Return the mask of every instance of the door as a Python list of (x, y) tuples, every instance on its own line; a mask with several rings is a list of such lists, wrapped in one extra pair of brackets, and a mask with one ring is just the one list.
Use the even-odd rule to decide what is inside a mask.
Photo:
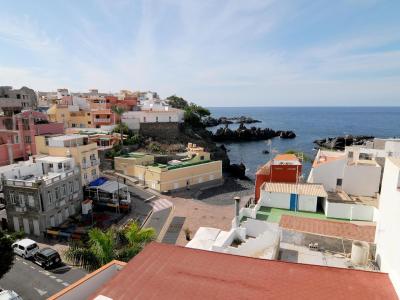
[(38, 220), (33, 220), (33, 223), (34, 235), (38, 236), (40, 235), (39, 222)]
[(19, 221), (18, 217), (13, 217), (14, 231), (16, 232), (20, 231), (20, 228)]
[(54, 216), (51, 216), (50, 219), (50, 223), (52, 227), (55, 227), (55, 220)]
[(290, 210), (293, 211), (297, 211), (298, 205), (298, 198), (296, 194), (291, 194), (290, 197)]
[(24, 232), (29, 235), (30, 233), (29, 220), (25, 218), (23, 218), (23, 222)]

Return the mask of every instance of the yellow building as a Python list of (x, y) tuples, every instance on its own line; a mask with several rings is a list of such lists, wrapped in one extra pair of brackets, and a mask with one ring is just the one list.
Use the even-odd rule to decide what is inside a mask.
[(92, 121), (91, 110), (83, 110), (78, 108), (80, 107), (64, 104), (55, 104), (49, 108), (47, 112), (50, 121), (64, 123), (65, 128), (72, 128), (76, 127), (83, 128), (90, 128), (95, 127)]
[(204, 149), (193, 144), (189, 143), (187, 157), (183, 159), (170, 161), (168, 164), (160, 164), (154, 163), (154, 155), (139, 153), (131, 153), (125, 156), (115, 158), (115, 169), (123, 174), (137, 178), (139, 182), (157, 191), (164, 192), (195, 186), (222, 182), (222, 161), (211, 161), (209, 153), (204, 151)]
[(63, 135), (59, 136), (35, 136), (36, 149), (38, 154), (46, 154), (52, 156), (69, 156), (74, 158), (76, 163), (81, 168), (82, 185), (86, 185), (99, 177), (99, 167), (98, 148), (96, 143), (89, 143), (88, 136), (80, 135)]

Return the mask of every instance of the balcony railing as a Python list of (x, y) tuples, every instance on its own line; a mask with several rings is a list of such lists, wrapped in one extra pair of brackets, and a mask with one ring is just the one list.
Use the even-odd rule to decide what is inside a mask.
[(93, 120), (97, 123), (111, 123), (111, 118), (96, 118)]

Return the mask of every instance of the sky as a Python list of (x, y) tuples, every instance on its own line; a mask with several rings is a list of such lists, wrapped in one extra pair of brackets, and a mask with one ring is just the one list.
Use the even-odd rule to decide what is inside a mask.
[(400, 0), (322, 0), (236, 0), (232, 1), (214, 0), (156, 0), (131, 1), (125, 0), (56, 0), (18, 1), (0, 0), (0, 85), (27, 86), (39, 91), (49, 91), (65, 87), (73, 91), (85, 91), (94, 87), (103, 92), (116, 92), (122, 89), (157, 91), (162, 98), (174, 94), (206, 106), (400, 106)]

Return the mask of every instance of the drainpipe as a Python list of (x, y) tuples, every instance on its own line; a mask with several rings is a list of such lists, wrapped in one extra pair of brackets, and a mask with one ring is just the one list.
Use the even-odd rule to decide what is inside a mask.
[(238, 196), (234, 197), (235, 203), (235, 228), (238, 228), (240, 224), (239, 216), (240, 206), (240, 198), (241, 197)]

